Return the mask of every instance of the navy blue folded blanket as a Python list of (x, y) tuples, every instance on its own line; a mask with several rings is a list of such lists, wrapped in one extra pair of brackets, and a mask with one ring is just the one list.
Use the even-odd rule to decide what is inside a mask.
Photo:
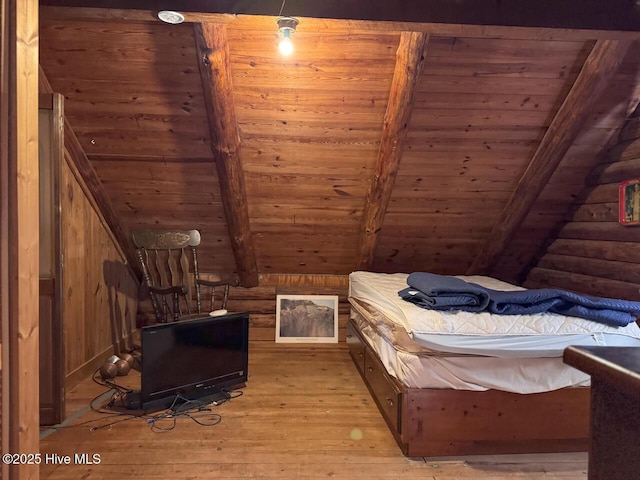
[(407, 281), (409, 287), (398, 292), (403, 299), (424, 308), (438, 310), (462, 310), (472, 312), (479, 312), (485, 310), (489, 303), (489, 293), (484, 287), (450, 276), (445, 276), (423, 272), (416, 272), (409, 275)]
[(424, 308), (440, 310), (462, 310), (476, 312), (485, 310), (493, 313), (506, 315), (543, 313), (547, 311), (586, 319), (614, 326), (625, 326), (636, 320), (640, 313), (640, 302), (578, 294), (558, 289), (537, 289), (517, 291), (502, 291), (494, 290), (450, 276), (444, 276), (423, 272), (414, 272), (406, 279), (409, 287), (398, 292), (401, 298)]

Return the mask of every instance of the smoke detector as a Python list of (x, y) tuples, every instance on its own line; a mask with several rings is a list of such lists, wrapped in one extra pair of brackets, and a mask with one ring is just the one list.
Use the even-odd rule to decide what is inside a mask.
[(178, 24), (183, 23), (185, 19), (183, 15), (179, 12), (166, 10), (161, 10), (163, 11), (159, 11), (157, 15), (160, 20), (166, 23), (173, 24)]

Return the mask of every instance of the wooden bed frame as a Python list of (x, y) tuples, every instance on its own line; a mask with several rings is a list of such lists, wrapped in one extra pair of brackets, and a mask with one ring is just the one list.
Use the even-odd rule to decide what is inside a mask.
[(350, 319), (347, 325), (347, 339), (350, 355), (403, 453), (408, 456), (435, 456), (578, 451), (588, 451), (590, 388), (569, 388), (538, 394), (519, 394), (495, 390), (478, 391), (408, 388), (389, 375), (377, 355), (365, 340), (354, 321)]

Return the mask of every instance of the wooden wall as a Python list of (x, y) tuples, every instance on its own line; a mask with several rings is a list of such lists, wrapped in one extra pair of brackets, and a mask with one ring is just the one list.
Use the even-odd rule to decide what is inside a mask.
[(618, 222), (618, 189), (620, 182), (640, 177), (640, 110), (635, 110), (620, 133), (617, 144), (609, 152), (603, 162), (590, 174), (588, 187), (576, 204), (568, 222), (563, 226), (538, 263), (529, 273), (525, 286), (532, 288), (541, 287), (557, 287), (596, 295), (640, 301), (640, 226), (621, 226)]
[(88, 376), (115, 350), (132, 347), (130, 334), (135, 327), (135, 318), (137, 310), (138, 283), (133, 274), (123, 261), (124, 257), (105, 224), (101, 216), (93, 206), (86, 186), (75, 169), (75, 165), (67, 150), (62, 170), (61, 188), (62, 196), (61, 203), (63, 232), (62, 247), (64, 262), (63, 289), (63, 312), (66, 386), (67, 390)]

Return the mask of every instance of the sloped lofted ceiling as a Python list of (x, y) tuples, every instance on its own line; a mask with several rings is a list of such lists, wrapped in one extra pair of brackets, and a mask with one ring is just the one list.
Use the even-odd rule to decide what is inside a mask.
[(514, 281), (526, 270), (562, 220), (572, 200), (583, 188), (585, 178), (638, 102), (640, 54), (635, 32), (364, 21), (299, 17), (294, 54), (284, 58), (278, 53), (276, 17), (192, 12), (180, 26), (161, 23), (150, 10), (112, 10), (47, 6), (41, 8), (41, 66), (53, 90), (65, 95), (65, 115), (98, 177), (123, 232), (142, 227), (200, 229), (203, 239), (201, 259), (203, 270), (239, 274), (245, 285), (255, 284), (258, 273), (346, 274), (358, 267), (387, 272), (423, 270), (452, 274), (481, 271)]

